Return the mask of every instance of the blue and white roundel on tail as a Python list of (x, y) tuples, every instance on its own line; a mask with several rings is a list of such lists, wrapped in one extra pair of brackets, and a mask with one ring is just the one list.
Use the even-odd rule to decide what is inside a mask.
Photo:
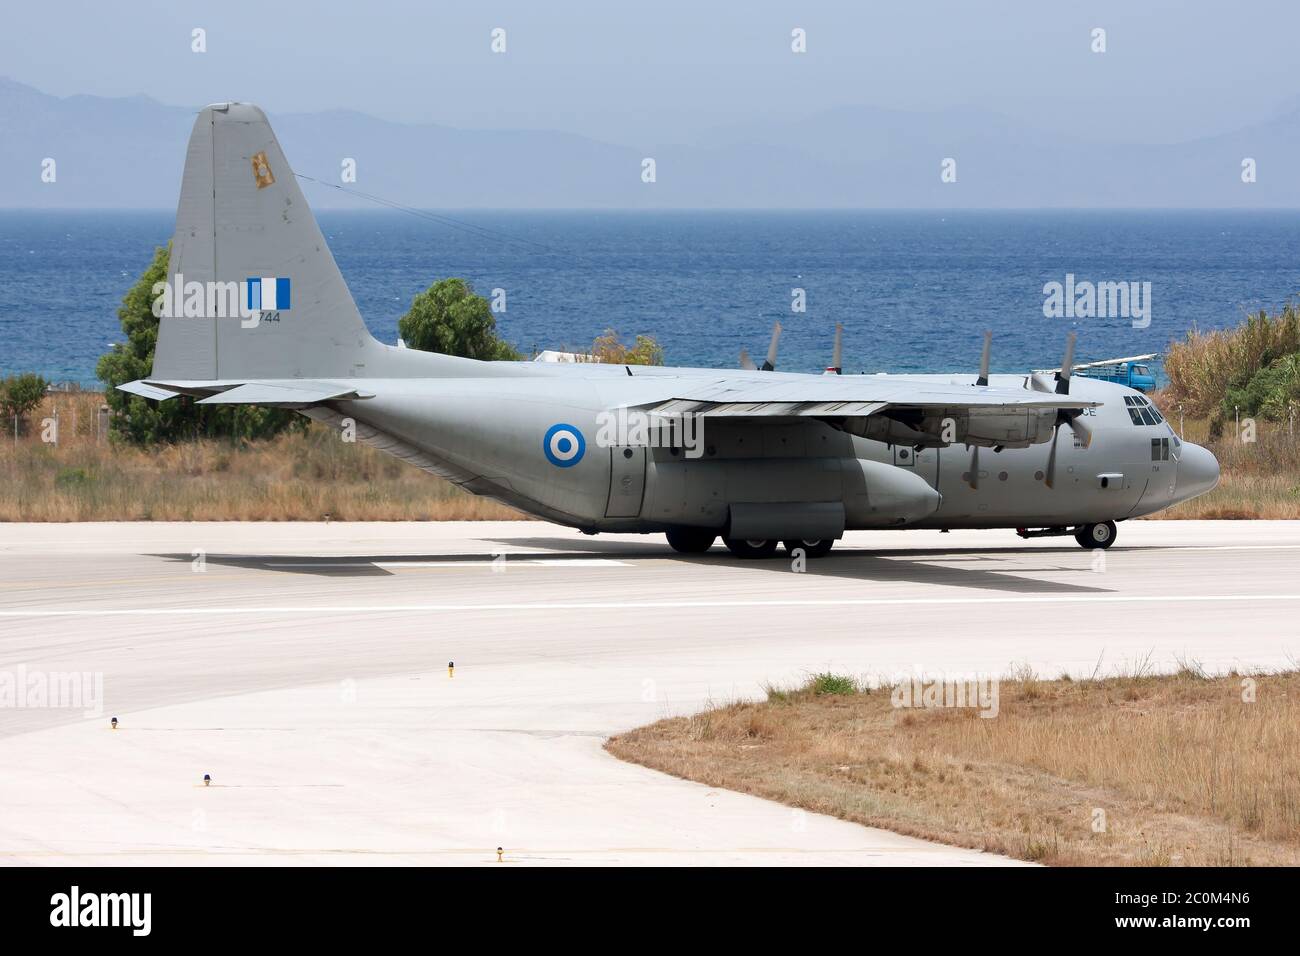
[(585, 452), (585, 440), (578, 429), (569, 424), (559, 423), (548, 429), (543, 439), (543, 450), (550, 463), (561, 468), (571, 467), (581, 460)]
[(246, 307), (250, 312), (261, 311), (282, 311), (290, 309), (291, 299), (291, 286), (290, 279), (286, 277), (254, 277), (246, 279)]

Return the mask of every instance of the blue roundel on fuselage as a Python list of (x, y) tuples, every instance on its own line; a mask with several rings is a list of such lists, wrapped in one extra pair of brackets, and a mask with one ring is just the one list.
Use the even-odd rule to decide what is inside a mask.
[(573, 466), (581, 460), (585, 452), (585, 439), (577, 428), (569, 424), (559, 423), (548, 429), (543, 439), (543, 450), (550, 463), (558, 467), (565, 468)]

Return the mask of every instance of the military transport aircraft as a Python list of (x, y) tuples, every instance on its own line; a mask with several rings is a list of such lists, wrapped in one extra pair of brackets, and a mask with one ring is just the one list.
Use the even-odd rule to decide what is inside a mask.
[(1072, 534), (1086, 548), (1106, 548), (1115, 540), (1117, 521), (1144, 515), (1210, 490), (1218, 480), (1218, 463), (1206, 449), (1181, 441), (1143, 394), (1126, 387), (1071, 376), (1073, 337), (1056, 375), (990, 375), (987, 336), (978, 375), (810, 375), (758, 368), (734, 370), (478, 361), (381, 344), (369, 334), (263, 111), (250, 104), (222, 103), (201, 110), (189, 141), (167, 283), (157, 290), (160, 324), (152, 376), (120, 387), (147, 400), (189, 395), (202, 404), (247, 404), (294, 409), (463, 487), (547, 520), (588, 532), (662, 532), (677, 552), (704, 552), (720, 537), (734, 554), (764, 558), (783, 546), (820, 557), (850, 528), (1015, 528), (1022, 536)]

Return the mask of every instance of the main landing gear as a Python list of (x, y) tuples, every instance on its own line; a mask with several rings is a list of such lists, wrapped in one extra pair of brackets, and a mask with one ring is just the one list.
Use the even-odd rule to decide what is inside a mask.
[(706, 552), (710, 549), (717, 537), (716, 532), (705, 529), (687, 527), (670, 530), (666, 533), (668, 544), (677, 552), (687, 554), (697, 554)]
[[(787, 553), (793, 555), (796, 550), (802, 550), (807, 558), (818, 558), (827, 555), (834, 545), (834, 539), (791, 539), (780, 542), (774, 539), (738, 539), (724, 538), (723, 543), (733, 555), (745, 558), (768, 558), (775, 555), (779, 545), (783, 545)], [(686, 554), (700, 554), (708, 551), (717, 538), (717, 533), (706, 529), (681, 527), (666, 532), (667, 541), (676, 552)]]
[[(779, 542), (775, 540), (724, 539), (724, 543), (735, 556), (747, 558), (765, 558), (774, 556)], [(788, 554), (793, 556), (797, 550), (802, 550), (807, 558), (818, 558), (827, 555), (835, 544), (833, 539), (791, 539), (780, 542)]]
[(723, 542), (731, 553), (739, 557), (756, 559), (772, 557), (777, 550), (778, 542), (773, 539), (740, 539), (724, 538)]
[[(779, 541), (772, 539), (762, 540), (724, 539), (724, 543), (735, 556), (746, 558), (767, 558), (775, 555)], [(793, 556), (797, 550), (802, 550), (807, 558), (819, 558), (829, 553), (835, 543), (833, 539), (792, 539), (781, 542), (788, 554)]]
[(792, 555), (798, 549), (803, 549), (807, 558), (818, 558), (829, 554), (834, 544), (834, 539), (796, 539), (783, 541), (786, 551)]

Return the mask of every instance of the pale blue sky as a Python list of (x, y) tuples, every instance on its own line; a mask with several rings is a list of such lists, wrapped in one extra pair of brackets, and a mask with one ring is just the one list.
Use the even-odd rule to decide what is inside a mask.
[[(1134, 141), (1168, 142), (1247, 125), (1300, 101), (1291, 48), (1300, 32), (1300, 4), (1281, 0), (1076, 2), (1053, 0), (877, 2), (873, 0), (657, 0), (647, 3), (574, 0), (450, 3), (385, 0), (309, 3), (44, 0), (6, 6), (0, 17), (0, 73), (53, 94), (148, 95), (166, 103), (190, 106), (223, 99), (249, 99), (278, 112), (349, 108), (396, 120), (491, 128), (558, 128), (631, 145), (642, 137), (688, 141), (707, 127), (851, 105), (915, 109), (975, 106), (1007, 112), (1046, 128)], [(1089, 52), (1089, 32), (1095, 25), (1107, 28), (1109, 51), (1100, 57)], [(806, 28), (810, 52), (798, 57), (789, 51), (790, 29)], [(197, 25), (208, 29), (208, 53), (190, 53), (190, 30)], [(490, 53), (489, 30), (507, 28), (508, 54)]]

